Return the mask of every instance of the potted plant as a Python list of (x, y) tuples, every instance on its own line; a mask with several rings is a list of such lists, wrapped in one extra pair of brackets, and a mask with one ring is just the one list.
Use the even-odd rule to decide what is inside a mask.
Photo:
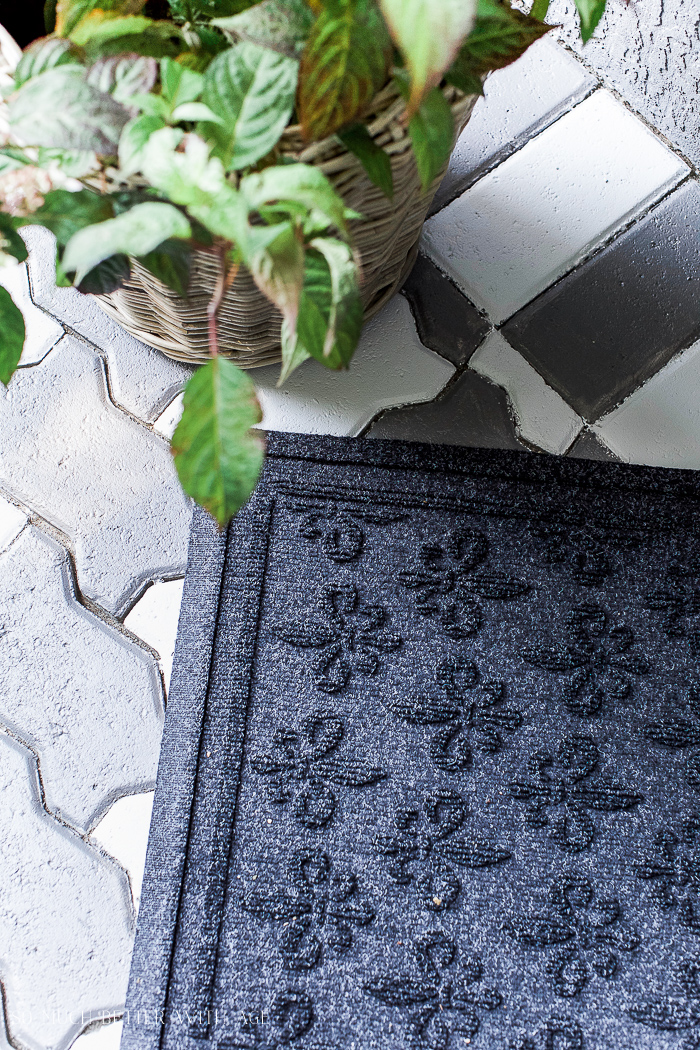
[[(281, 360), (280, 383), (309, 356), (336, 370), (349, 366), (365, 317), (384, 302), (406, 275), (434, 191), (487, 73), (516, 59), (546, 31), (547, 0), (536, 0), (528, 15), (499, 0), (113, 0), (49, 0), (46, 6), (47, 35), (27, 46), (3, 87), (6, 128), (0, 155), (0, 247), (4, 261), (23, 261), (28, 253), (18, 231), (24, 224), (42, 224), (56, 235), (56, 282), (99, 297), (105, 308), (143, 339), (181, 359), (204, 362), (186, 386), (183, 415), (171, 442), (182, 487), (224, 526), (252, 491), (264, 454), (262, 437), (250, 427), (261, 420), (253, 383), (242, 367)], [(0, 287), (0, 381), (8, 384), (22, 352), (25, 322), (8, 293)], [(602, 15), (606, 0), (576, 0), (586, 40)]]

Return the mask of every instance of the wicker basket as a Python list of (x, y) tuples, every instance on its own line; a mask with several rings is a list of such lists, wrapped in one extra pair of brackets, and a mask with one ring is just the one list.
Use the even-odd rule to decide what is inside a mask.
[[(288, 126), (279, 145), (285, 155), (299, 161), (316, 164), (328, 176), (349, 207), (364, 215), (364, 220), (351, 223), (353, 243), (361, 262), (362, 298), (366, 319), (378, 311), (401, 285), (415, 261), (421, 229), (434, 194), (443, 175), (441, 171), (428, 191), (422, 193), (409, 137), (400, 120), (405, 104), (391, 83), (375, 97), (366, 123), (373, 138), (391, 157), (395, 193), (391, 202), (370, 182), (356, 158), (345, 150), (334, 135), (305, 147), (298, 126)], [(180, 297), (133, 260), (131, 278), (121, 289), (109, 295), (96, 297), (104, 310), (134, 336), (177, 360), (198, 365), (208, 358), (207, 308), (220, 273), (218, 256), (203, 250), (195, 250), (187, 298)], [(245, 369), (277, 363), (280, 359), (280, 313), (260, 291), (242, 266), (219, 308), (217, 327), (219, 350)], [(468, 120), (476, 99), (449, 87), (444, 90), (453, 112), (456, 139)]]

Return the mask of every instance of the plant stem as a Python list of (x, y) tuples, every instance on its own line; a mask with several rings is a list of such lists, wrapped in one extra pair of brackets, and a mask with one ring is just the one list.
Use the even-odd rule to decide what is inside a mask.
[(218, 357), (218, 340), (216, 328), (217, 316), (225, 294), (235, 280), (241, 263), (235, 263), (227, 273), (225, 264), (226, 260), (226, 249), (220, 244), (216, 249), (220, 263), (220, 269), (212, 297), (207, 307), (209, 348), (211, 357)]

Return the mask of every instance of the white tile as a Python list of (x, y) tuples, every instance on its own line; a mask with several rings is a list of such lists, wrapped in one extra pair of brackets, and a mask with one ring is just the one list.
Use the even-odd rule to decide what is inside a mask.
[(127, 878), (120, 868), (48, 815), (41, 806), (35, 764), (30, 753), (0, 733), (0, 824), (3, 833), (0, 854), (0, 942), (2, 946), (2, 979), (9, 1037), (14, 1046), (63, 1050), (85, 1026), (83, 1017), (124, 1007), (133, 935), (133, 915)]
[(56, 288), (55, 283), (55, 238), (46, 229), (30, 225), (20, 231), (30, 251), (29, 268), (33, 299), (36, 303), (102, 351), (107, 360), (112, 400), (146, 422), (154, 421), (186, 382), (192, 372), (191, 368), (169, 359), (165, 355), (134, 338), (111, 319), (91, 296), (83, 295), (72, 288)]
[(658, 198), (685, 175), (688, 169), (634, 116), (605, 91), (598, 91), (556, 122), (426, 223), (421, 246), (495, 322), (503, 321), (548, 286), (651, 201)]
[(420, 343), (408, 303), (401, 295), (397, 295), (366, 325), (348, 371), (333, 372), (314, 360), (308, 360), (278, 389), (279, 366), (257, 369), (252, 374), (263, 411), (262, 429), (290, 432), (356, 436), (380, 410), (398, 405), (428, 401), (437, 395), (454, 373), (455, 367)]
[(678, 355), (621, 404), (595, 423), (591, 429), (617, 456), (626, 461), (658, 466), (700, 469), (700, 340), (691, 347)]
[(118, 861), (128, 871), (135, 909), (139, 907), (154, 794), (152, 791), (125, 796), (117, 800), (93, 830), (90, 836), (90, 841), (98, 845)]
[(23, 529), (28, 520), (27, 515), (13, 504), (0, 496), (0, 552), (6, 549)]
[(35, 364), (42, 360), (63, 335), (64, 331), (60, 324), (37, 307), (30, 298), (26, 263), (15, 266), (5, 266), (0, 269), (0, 283), (11, 295), (15, 303), (21, 310), (24, 318), (26, 334), (24, 346), (20, 362), (21, 367)]
[(186, 564), (191, 505), (182, 492), (166, 443), (118, 409), (107, 398), (102, 361), (87, 344), (67, 335), (39, 365), (17, 372), (6, 390), (0, 390), (0, 487), (63, 531), (73, 541), (79, 584), (84, 593), (117, 615), (147, 580), (182, 574)]
[(504, 388), (511, 402), (518, 436), (528, 444), (554, 454), (562, 454), (567, 450), (583, 427), (584, 421), (544, 380), (534, 368), (512, 347), (500, 333), (495, 332), (490, 334), (470, 359), (469, 367), (481, 375)]
[(545, 37), (530, 47), (520, 59), (506, 67), (491, 74), (485, 83), (484, 96), (478, 100), (468, 124), (457, 142), (446, 174), (434, 200), (432, 211), (437, 210), (472, 183), (485, 171), (516, 150), (541, 129), (552, 122), (586, 96), (597, 82), (573, 56), (549, 37)]
[(124, 625), (156, 651), (159, 655), (167, 691), (169, 688), (183, 588), (184, 578), (156, 583), (149, 587), (124, 620)]
[(27, 742), (38, 754), (47, 808), (78, 828), (88, 829), (119, 795), (154, 787), (163, 719), (162, 688), (154, 659), (144, 650), (92, 614), (75, 600), (71, 585), (67, 556), (61, 547), (30, 526), (0, 558), (0, 619), (3, 631), (0, 653), (0, 723)]
[(164, 437), (169, 441), (172, 437), (177, 426), (181, 418), (183, 410), (184, 393), (179, 393), (156, 420), (153, 425), (154, 431)]
[[(72, 1044), (71, 1050), (119, 1050), (123, 1026), (123, 1020), (106, 1020), (79, 1036)], [(100, 1021), (103, 1016), (109, 1018), (109, 1013), (105, 1011), (94, 1011), (95, 1016), (94, 1020)]]

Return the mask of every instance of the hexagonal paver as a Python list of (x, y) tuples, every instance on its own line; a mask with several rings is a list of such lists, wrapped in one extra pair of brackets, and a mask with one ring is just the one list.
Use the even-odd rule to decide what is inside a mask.
[(56, 288), (55, 283), (55, 240), (48, 231), (40, 227), (23, 227), (21, 232), (30, 251), (29, 268), (32, 296), (35, 303), (100, 349), (107, 359), (111, 394), (114, 401), (141, 419), (151, 422), (159, 415), (191, 375), (191, 369), (170, 359), (136, 339), (109, 318), (92, 297), (83, 295), (71, 288)]
[(184, 579), (179, 579), (154, 584), (149, 587), (124, 620), (124, 625), (158, 653), (167, 691), (170, 682)]
[(0, 663), (0, 721), (38, 753), (46, 807), (77, 827), (88, 828), (119, 795), (151, 788), (155, 780), (162, 723), (162, 691), (154, 659), (149, 654), (78, 604), (73, 597), (67, 554), (55, 542), (29, 526), (0, 558), (0, 623), (3, 636)]
[(277, 388), (279, 365), (255, 370), (253, 376), (263, 410), (262, 429), (295, 432), (354, 436), (359, 434), (380, 410), (397, 405), (428, 401), (437, 395), (454, 373), (454, 366), (421, 344), (408, 302), (398, 294), (366, 325), (348, 371), (334, 373), (315, 361), (309, 360), (296, 370), (281, 388)]
[(35, 763), (30, 752), (5, 735), (0, 733), (0, 877), (2, 884), (0, 907), (1, 978), (4, 989), (8, 1033), (15, 1046), (50, 1047), (61, 1050), (101, 1011), (114, 1010), (124, 1003), (133, 935), (133, 917), (127, 880), (124, 872), (47, 814), (42, 807)]
[(26, 514), (9, 501), (0, 496), (0, 551), (6, 549), (14, 540), (27, 523), (28, 519)]
[(64, 330), (60, 324), (35, 305), (30, 296), (27, 268), (26, 263), (15, 266), (9, 265), (0, 269), (0, 284), (9, 291), (24, 317), (26, 331), (25, 342), (20, 362), (20, 367), (35, 364), (42, 360), (64, 334)]
[(94, 828), (90, 835), (89, 841), (95, 844), (117, 860), (128, 873), (135, 910), (138, 910), (141, 892), (154, 794), (154, 791), (126, 795), (117, 800)]
[(0, 390), (0, 486), (64, 532), (74, 545), (79, 586), (84, 593), (111, 612), (120, 614), (147, 580), (183, 574), (185, 568), (191, 507), (179, 487), (167, 444), (113, 406), (107, 396), (102, 362), (95, 352), (74, 337), (66, 336), (39, 365), (17, 372), (6, 389)]

